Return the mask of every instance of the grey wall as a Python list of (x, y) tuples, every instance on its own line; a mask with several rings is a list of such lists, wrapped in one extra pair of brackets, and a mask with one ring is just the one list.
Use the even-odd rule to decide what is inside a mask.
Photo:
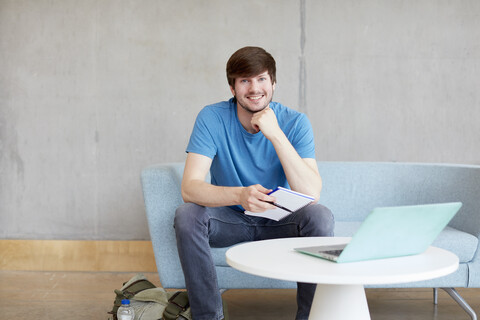
[(275, 99), (308, 114), (314, 127), (318, 160), (436, 162), (480, 164), (480, 92), (480, 2), (476, 0), (452, 1), (429, 0), (391, 1), (314, 1), (310, 0), (188, 1), (92, 1), (0, 0), (0, 238), (55, 239), (148, 239), (139, 176), (141, 168), (153, 163), (185, 160), (184, 150), (196, 115), (203, 105), (230, 98), (224, 70), (226, 61), (235, 50), (246, 45), (259, 45), (270, 51), (277, 60), (278, 82)]

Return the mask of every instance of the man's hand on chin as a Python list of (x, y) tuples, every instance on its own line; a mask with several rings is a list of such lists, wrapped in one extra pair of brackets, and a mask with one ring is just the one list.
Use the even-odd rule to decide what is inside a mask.
[(269, 139), (274, 136), (281, 132), (276, 116), (273, 110), (268, 106), (264, 109), (254, 114), (251, 120), (252, 127), (258, 131), (262, 131), (262, 132), (267, 139)]

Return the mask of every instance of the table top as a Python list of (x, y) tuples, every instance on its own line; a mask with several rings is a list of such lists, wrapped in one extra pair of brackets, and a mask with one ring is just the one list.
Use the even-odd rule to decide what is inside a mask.
[(336, 263), (294, 251), (293, 248), (323, 245), (327, 245), (347, 243), (352, 238), (340, 237), (305, 237), (301, 238), (286, 238), (244, 243), (231, 248), (226, 253), (226, 260), (229, 265), (241, 271), (260, 276), (277, 279), (311, 283), (334, 284), (363, 284), (367, 285), (403, 283), (431, 279), (447, 275), (457, 270), (459, 263), (458, 257), (449, 251), (431, 246), (424, 253), (417, 255), (385, 259), (346, 263)]

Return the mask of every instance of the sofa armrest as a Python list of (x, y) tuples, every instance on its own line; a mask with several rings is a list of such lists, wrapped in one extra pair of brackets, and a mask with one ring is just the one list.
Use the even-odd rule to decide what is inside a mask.
[(157, 268), (162, 286), (166, 288), (184, 288), (184, 278), (178, 256), (174, 229), (174, 217), (176, 208), (183, 203), (180, 192), (183, 163), (172, 163), (155, 165), (143, 169), (141, 173), (141, 180), (148, 225), (155, 257)]

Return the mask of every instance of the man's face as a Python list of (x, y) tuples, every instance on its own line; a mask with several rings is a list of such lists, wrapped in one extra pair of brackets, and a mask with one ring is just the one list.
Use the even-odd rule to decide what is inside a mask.
[(269, 75), (267, 70), (259, 75), (247, 78), (235, 78), (235, 88), (230, 87), (232, 94), (236, 97), (238, 105), (250, 113), (255, 113), (261, 111), (267, 107), (272, 100), (275, 87), (275, 84), (272, 84), (270, 75)]

